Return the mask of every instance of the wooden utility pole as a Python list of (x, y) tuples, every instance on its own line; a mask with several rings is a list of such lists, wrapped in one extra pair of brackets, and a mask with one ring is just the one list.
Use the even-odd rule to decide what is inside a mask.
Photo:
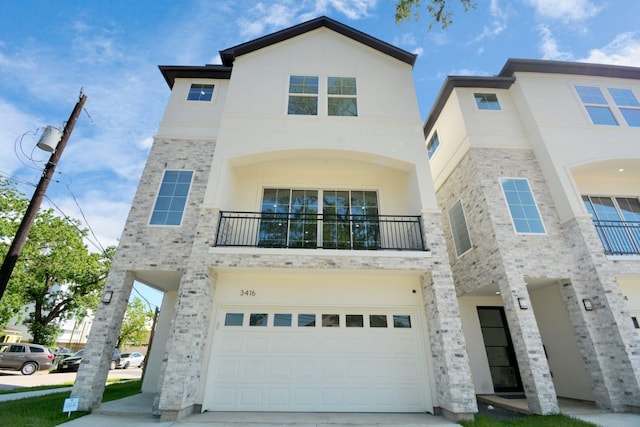
[(65, 126), (61, 139), (46, 165), (41, 178), (35, 190), (29, 205), (8, 251), (6, 255), (0, 271), (0, 301), (3, 296), (12, 273), (33, 223), (38, 212), (50, 181), (72, 131), (86, 101), (87, 97), (81, 92), (79, 99), (68, 120)]

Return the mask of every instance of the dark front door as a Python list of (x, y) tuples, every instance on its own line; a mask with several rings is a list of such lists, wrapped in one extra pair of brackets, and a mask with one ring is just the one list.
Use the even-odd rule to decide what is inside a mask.
[(507, 323), (503, 307), (477, 307), (478, 314), (493, 384), (495, 392), (519, 392), (523, 391), (522, 384), (516, 358)]

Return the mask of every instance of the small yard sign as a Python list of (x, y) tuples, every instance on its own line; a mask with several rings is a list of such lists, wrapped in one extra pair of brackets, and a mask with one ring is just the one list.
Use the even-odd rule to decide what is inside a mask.
[(72, 411), (76, 411), (78, 410), (79, 402), (79, 398), (77, 397), (73, 397), (71, 398), (66, 398), (64, 402), (63, 408), (63, 412), (67, 412), (69, 418)]

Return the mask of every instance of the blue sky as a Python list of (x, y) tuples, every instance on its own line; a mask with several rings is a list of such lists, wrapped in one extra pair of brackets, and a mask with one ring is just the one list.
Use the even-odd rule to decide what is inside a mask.
[[(83, 88), (89, 99), (67, 146), (43, 207), (52, 207), (80, 220), (84, 216), (93, 233), (89, 245), (92, 250), (118, 242), (146, 157), (170, 92), (159, 71), (157, 65), (201, 65), (220, 62), (217, 52), (237, 44), (324, 15), (418, 55), (413, 71), (422, 119), (426, 118), (446, 75), (496, 75), (509, 57), (605, 63), (640, 67), (640, 0), (477, 0), (477, 9), (464, 14), (454, 1), (454, 23), (445, 31), (436, 26), (429, 32), (426, 12), (421, 21), (395, 25), (393, 0), (278, 0), (257, 2), (246, 0), (173, 1), (157, 0), (111, 0), (85, 2), (59, 1), (0, 1), (0, 176), (16, 181), (18, 188), (30, 197), (48, 155), (33, 148), (44, 126), (51, 125), (62, 128)], [(148, 292), (153, 305), (159, 298)]]

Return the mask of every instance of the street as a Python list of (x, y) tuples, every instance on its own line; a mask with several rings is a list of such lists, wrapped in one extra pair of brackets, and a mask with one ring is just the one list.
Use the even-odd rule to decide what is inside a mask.
[[(74, 382), (77, 374), (76, 372), (71, 372), (59, 373), (44, 371), (40, 371), (29, 376), (24, 376), (18, 371), (4, 371), (0, 370), (0, 390), (9, 390), (22, 387), (31, 387), (47, 385), (54, 385)], [(142, 374), (142, 369), (138, 368), (131, 368), (127, 369), (123, 369), (109, 370), (108, 379), (120, 378), (133, 379), (140, 379)]]

